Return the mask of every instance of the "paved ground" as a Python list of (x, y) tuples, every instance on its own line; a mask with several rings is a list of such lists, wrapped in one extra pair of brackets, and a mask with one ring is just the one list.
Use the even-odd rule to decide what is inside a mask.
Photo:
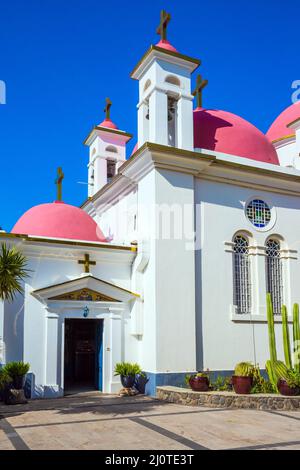
[(300, 449), (300, 412), (272, 412), (245, 410), (234, 410), (193, 407), (164, 403), (147, 397), (121, 398), (98, 394), (94, 392), (53, 400), (34, 401), (22, 406), (0, 406), (0, 449), (102, 449), (125, 450), (139, 449), (154, 450), (255, 449)]

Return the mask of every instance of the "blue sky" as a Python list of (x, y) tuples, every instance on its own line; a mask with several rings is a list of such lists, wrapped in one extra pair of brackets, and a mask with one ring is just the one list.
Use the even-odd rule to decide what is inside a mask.
[(155, 32), (162, 7), (172, 14), (168, 36), (173, 45), (181, 52), (203, 60), (200, 71), (210, 82), (204, 93), (204, 106), (227, 110), (243, 116), (264, 131), (284, 108), (291, 104), (292, 82), (300, 79), (298, 43), (300, 3), (290, 0), (265, 0), (163, 1), (142, 2), (138, 0), (106, 2), (95, 0), (0, 0), (0, 80), (5, 81), (7, 89), (7, 104), (0, 106), (0, 145), (1, 167), (0, 204), (0, 226), (9, 231), (18, 218), (33, 205), (55, 200), (54, 182), (57, 167), (62, 166), (65, 172), (64, 201), (79, 206), (86, 198), (87, 187), (76, 182), (86, 181), (88, 149), (81, 144), (93, 126), (102, 121), (105, 96), (109, 96), (113, 102), (112, 117), (120, 128), (136, 135), (136, 107), (138, 96), (137, 83), (129, 78), (129, 74), (150, 44), (159, 41)]

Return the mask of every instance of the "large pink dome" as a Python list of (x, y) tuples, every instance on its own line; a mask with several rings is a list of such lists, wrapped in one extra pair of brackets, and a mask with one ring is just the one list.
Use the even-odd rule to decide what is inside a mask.
[(100, 242), (105, 242), (107, 241), (101, 230), (93, 219), (85, 212), (80, 208), (66, 204), (62, 202), (53, 202), (55, 203), (42, 204), (34, 207), (27, 211), (17, 222), (12, 231), (13, 234), (20, 234), (52, 238), (67, 239), (73, 239), (85, 241)]
[(295, 130), (288, 128), (287, 125), (291, 123), (300, 117), (300, 101), (293, 104), (283, 111), (275, 120), (269, 129), (266, 135), (267, 135), (268, 139), (272, 142), (283, 139), (292, 135), (295, 135)]
[(194, 147), (216, 151), (272, 164), (279, 164), (278, 156), (272, 144), (262, 132), (249, 122), (234, 114), (224, 111), (198, 108), (194, 110)]

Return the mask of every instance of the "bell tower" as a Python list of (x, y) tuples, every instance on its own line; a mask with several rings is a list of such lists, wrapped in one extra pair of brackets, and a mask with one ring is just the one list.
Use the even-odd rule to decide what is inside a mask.
[(85, 141), (84, 144), (89, 147), (88, 182), (88, 197), (91, 197), (107, 184), (111, 182), (112, 178), (117, 174), (118, 169), (126, 160), (126, 144), (132, 137), (132, 135), (120, 130), (112, 121), (110, 117), (110, 111), (112, 103), (109, 98), (106, 98), (106, 104), (104, 109), (105, 115), (105, 119), (98, 125), (94, 127)]
[(139, 149), (146, 141), (171, 146), (187, 150), (193, 150), (193, 96), (191, 92), (191, 75), (200, 64), (199, 60), (180, 54), (170, 43), (167, 39), (167, 27), (171, 17), (163, 9), (157, 31), (160, 36), (160, 41), (154, 46), (152, 45), (132, 72), (131, 77), (139, 82), (138, 125), (138, 145)]

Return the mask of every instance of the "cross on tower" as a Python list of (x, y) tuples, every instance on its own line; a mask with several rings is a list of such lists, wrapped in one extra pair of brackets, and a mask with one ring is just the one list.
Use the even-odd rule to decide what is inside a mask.
[(161, 40), (166, 40), (167, 38), (167, 26), (171, 19), (171, 15), (164, 10), (162, 10), (160, 14), (160, 23), (156, 31), (161, 37)]
[(112, 103), (110, 99), (108, 98), (106, 98), (106, 105), (104, 109), (105, 115), (106, 120), (110, 120), (110, 110)]
[(193, 96), (196, 96), (197, 100), (197, 107), (201, 108), (202, 106), (202, 92), (204, 88), (208, 85), (208, 80), (202, 80), (202, 76), (198, 74), (196, 82), (196, 87), (194, 91), (193, 92)]
[(57, 171), (57, 178), (55, 181), (55, 183), (57, 187), (57, 201), (62, 201), (62, 182), (64, 178), (64, 174), (61, 167), (59, 167)]
[(85, 273), (89, 273), (90, 271), (90, 266), (95, 266), (96, 264), (96, 262), (94, 261), (90, 261), (90, 256), (89, 254), (85, 254), (84, 257), (86, 259), (82, 260), (79, 260), (78, 263), (84, 265), (85, 271)]

